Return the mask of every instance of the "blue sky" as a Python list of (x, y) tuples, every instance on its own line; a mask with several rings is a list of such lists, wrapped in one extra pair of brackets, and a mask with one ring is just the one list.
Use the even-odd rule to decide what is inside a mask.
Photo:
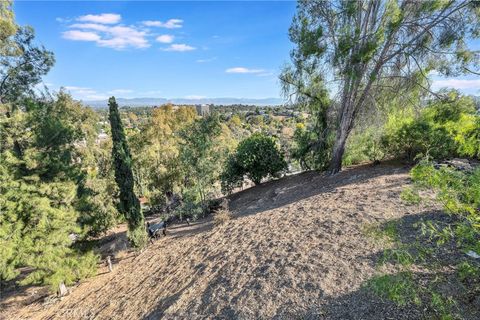
[(280, 97), (278, 74), (283, 64), (289, 61), (289, 52), (292, 46), (288, 38), (288, 29), (295, 10), (295, 3), (290, 1), (276, 2), (59, 2), (16, 2), (14, 6), (17, 22), (22, 25), (27, 24), (35, 28), (37, 41), (56, 54), (56, 65), (45, 78), (45, 83), (55, 89), (61, 86), (67, 87), (76, 98), (89, 99), (103, 98), (113, 94), (123, 97), (155, 97), (178, 98), (201, 96), (206, 97), (240, 97), (251, 98)]
[[(36, 31), (36, 41), (55, 53), (57, 64), (44, 79), (44, 83), (55, 91), (62, 86), (68, 89), (75, 98), (86, 100), (104, 99), (112, 95), (128, 98), (138, 97), (191, 98), (208, 97), (263, 98), (280, 96), (278, 74), (284, 64), (288, 62), (292, 45), (288, 38), (288, 29), (295, 11), (295, 1), (239, 2), (228, 1), (218, 2), (152, 2), (122, 2), (118, 1), (98, 2), (54, 1), (16, 1), (14, 7), (18, 23), (32, 25)], [(454, 79), (440, 79), (434, 76), (433, 88), (437, 89), (446, 86), (455, 87), (466, 93), (479, 94), (480, 77), (471, 76)]]

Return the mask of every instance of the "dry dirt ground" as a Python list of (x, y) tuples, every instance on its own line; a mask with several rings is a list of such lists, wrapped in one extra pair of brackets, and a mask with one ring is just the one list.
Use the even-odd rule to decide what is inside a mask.
[(396, 165), (385, 164), (373, 167), (369, 165), (350, 168), (332, 177), (312, 172), (291, 176), (242, 191), (231, 196), (230, 203), (233, 219), (221, 226), (214, 226), (211, 218), (188, 226), (180, 225), (170, 227), (168, 236), (156, 241), (141, 252), (118, 251), (114, 259), (114, 270), (110, 273), (102, 266), (98, 275), (79, 284), (63, 300), (28, 299), (27, 295), (36, 296), (31, 287), (8, 297), (0, 303), (0, 318), (11, 319), (188, 319), (206, 318), (229, 319), (415, 319), (421, 316), (415, 308), (408, 307), (400, 308), (375, 296), (362, 285), (378, 272), (377, 261), (384, 244), (372, 240), (365, 232), (365, 226), (390, 220), (429, 214), (437, 208), (425, 205), (408, 206), (400, 200), (400, 192), (409, 183), (408, 168)]

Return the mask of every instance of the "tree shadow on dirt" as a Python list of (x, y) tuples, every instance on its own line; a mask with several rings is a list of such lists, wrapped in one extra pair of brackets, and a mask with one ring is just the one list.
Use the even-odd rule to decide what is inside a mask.
[[(165, 319), (164, 310), (165, 310), (170, 306), (175, 303), (177, 299), (181, 296), (184, 291), (191, 287), (194, 282), (193, 278), (188, 284), (183, 287), (174, 294), (167, 297), (159, 301), (156, 309), (151, 312), (142, 319), (149, 320), (159, 319), (161, 318)], [(186, 315), (182, 315), (178, 314), (179, 315), (174, 315), (173, 318), (185, 318)]]
[(285, 177), (281, 179), (270, 181), (248, 189), (235, 193), (228, 197), (230, 209), (235, 216), (256, 214), (260, 212), (277, 208), (323, 193), (331, 192), (340, 187), (355, 183), (361, 183), (380, 176), (385, 176), (408, 172), (409, 167), (387, 162), (383, 164), (375, 166), (368, 164), (348, 168), (335, 175), (331, 176), (324, 172), (320, 173), (315, 171), (304, 172), (299, 174)]
[[(309, 319), (439, 319), (447, 315), (452, 315), (456, 319), (480, 319), (480, 298), (476, 289), (472, 288), (472, 284), (461, 281), (455, 268), (463, 261), (479, 264), (458, 250), (454, 240), (440, 246), (436, 245), (435, 240), (422, 232), (421, 225), (429, 221), (439, 225), (452, 224), (456, 218), (441, 211), (429, 211), (413, 215), (406, 215), (400, 219), (388, 221), (380, 225), (379, 229), (384, 231), (395, 226), (396, 246), (392, 249), (384, 250), (367, 257), (378, 266), (388, 265), (387, 270), (379, 271), (378, 276), (385, 274), (390, 274), (394, 276), (408, 274), (408, 278), (416, 289), (414, 294), (418, 295), (419, 301), (409, 300), (402, 306), (395, 303), (388, 298), (388, 294), (382, 297), (374, 292), (370, 279), (360, 289), (338, 297), (328, 297), (317, 311), (317, 315)], [(408, 254), (412, 260), (411, 268), (406, 271), (402, 254)], [(444, 301), (439, 306), (431, 302), (435, 293)], [(455, 303), (448, 302), (450, 298), (455, 300)]]
[[(0, 311), (9, 308), (9, 307), (17, 304), (17, 300), (21, 300), (28, 304), (34, 303), (48, 296), (49, 292), (48, 288), (35, 285), (19, 285), (18, 282), (25, 278), (29, 273), (30, 271), (25, 268), (16, 278), (8, 281), (5, 281), (0, 284)], [(0, 313), (0, 319), (2, 319), (1, 312)]]
[[(413, 283), (422, 287), (417, 293), (421, 302), (407, 301), (404, 305), (399, 305), (373, 292), (369, 279), (358, 289), (339, 296), (329, 296), (320, 291), (317, 284), (310, 286), (319, 291), (314, 294), (305, 285), (305, 296), (316, 296), (315, 302), (308, 309), (301, 309), (286, 299), (278, 302), (278, 310), (273, 319), (439, 319), (443, 311), (431, 306), (431, 292), (436, 292), (445, 299), (450, 296), (455, 298), (458, 304), (450, 306), (448, 311), (462, 319), (480, 319), (480, 298), (471, 292), (466, 284), (460, 281), (454, 267), (468, 258), (456, 248), (454, 243), (438, 247), (433, 240), (421, 233), (420, 223), (427, 221), (442, 223), (451, 223), (455, 218), (440, 211), (430, 211), (412, 215), (406, 215), (399, 219), (387, 221), (378, 226), (379, 230), (391, 229), (394, 224), (396, 241), (415, 258), (410, 272)], [(190, 314), (164, 314), (165, 310), (176, 301), (187, 288), (192, 285), (192, 281), (174, 294), (162, 300), (144, 319), (163, 318), (167, 319), (180, 318), (203, 318), (214, 317), (222, 319), (245, 319), (262, 318), (262, 306), (256, 306), (254, 310), (248, 310), (241, 302), (244, 294), (253, 294), (259, 290), (259, 280), (263, 273), (261, 269), (268, 266), (260, 265), (254, 270), (249, 270), (250, 278), (235, 295), (230, 292), (231, 283), (221, 271), (210, 278), (205, 290), (198, 299), (203, 307), (197, 308)], [(400, 274), (402, 269), (398, 265), (398, 261), (391, 260), (389, 248), (365, 257), (371, 264), (379, 266), (378, 276), (386, 272), (392, 274)], [(435, 267), (436, 273), (427, 272), (426, 266)], [(389, 265), (387, 271), (379, 270), (382, 263)], [(267, 285), (278, 285), (278, 283), (270, 283)], [(217, 294), (224, 291), (223, 295)]]
[(167, 236), (175, 239), (192, 236), (209, 231), (213, 228), (213, 221), (211, 217), (206, 218), (202, 219), (192, 222), (188, 225), (184, 223), (180, 224), (175, 224), (167, 228)]

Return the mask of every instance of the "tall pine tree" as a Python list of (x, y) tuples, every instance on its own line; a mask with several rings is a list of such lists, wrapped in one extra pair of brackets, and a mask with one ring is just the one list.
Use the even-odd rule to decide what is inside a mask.
[(109, 118), (111, 126), (112, 140), (113, 144), (112, 151), (112, 155), (115, 171), (115, 179), (120, 191), (120, 212), (125, 215), (128, 225), (128, 237), (132, 245), (136, 247), (141, 247), (145, 244), (147, 239), (144, 224), (144, 220), (139, 201), (134, 192), (134, 180), (131, 166), (132, 162), (132, 158), (128, 147), (123, 127), (115, 98), (112, 96), (109, 100)]

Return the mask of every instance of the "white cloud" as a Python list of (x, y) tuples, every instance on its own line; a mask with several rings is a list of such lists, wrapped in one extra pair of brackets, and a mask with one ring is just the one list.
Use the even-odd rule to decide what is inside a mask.
[(109, 98), (111, 96), (99, 94), (93, 94), (83, 97), (78, 98), (76, 99), (83, 100), (105, 100)]
[(206, 96), (196, 95), (189, 95), (184, 97), (186, 98), (184, 99), (195, 100), (208, 98)]
[(70, 86), (65, 86), (64, 88), (72, 94), (72, 95), (75, 99), (86, 100), (98, 100), (107, 99), (108, 97), (107, 95), (98, 93), (94, 90), (90, 88), (86, 87)]
[(432, 88), (434, 89), (438, 89), (442, 88), (447, 87), (453, 88), (461, 90), (462, 89), (480, 89), (480, 79), (443, 79), (441, 80), (434, 80), (432, 84)]
[(76, 41), (98, 41), (101, 39), (99, 35), (97, 33), (93, 32), (82, 31), (76, 30), (71, 30), (62, 33), (62, 37), (65, 39)]
[(115, 24), (121, 21), (121, 17), (119, 14), (103, 13), (105, 14), (94, 15), (90, 14), (78, 17), (76, 20), (79, 21), (87, 22), (91, 22), (105, 24)]
[(109, 30), (112, 27), (110, 26), (101, 24), (93, 23), (78, 23), (74, 24), (67, 26), (72, 29), (89, 29), (97, 31), (105, 32)]
[[(70, 40), (85, 41), (95, 41), (99, 46), (112, 48), (117, 50), (124, 49), (128, 47), (141, 48), (146, 48), (150, 46), (147, 39), (147, 31), (140, 30), (133, 26), (129, 26), (117, 25), (113, 26), (94, 23), (83, 23), (79, 24), (73, 24), (68, 27), (81, 30), (73, 30), (64, 32), (63, 37)], [(93, 30), (97, 32), (89, 31)]]
[(153, 27), (161, 27), (170, 29), (181, 28), (182, 28), (183, 20), (179, 19), (170, 19), (169, 21), (163, 22), (156, 20), (150, 20), (141, 22), (146, 26)]
[(169, 19), (164, 25), (165, 28), (171, 29), (178, 28), (182, 28), (183, 20), (179, 19)]
[(262, 73), (266, 70), (260, 69), (251, 69), (243, 67), (234, 67), (225, 70), (226, 73), (246, 74), (250, 73), (254, 74), (258, 73)]
[(172, 51), (183, 52), (195, 50), (197, 48), (184, 44), (171, 44), (170, 46), (162, 50), (167, 51)]
[(205, 63), (213, 61), (217, 59), (217, 57), (211, 57), (213, 58), (201, 59), (196, 60), (197, 63)]
[(166, 35), (161, 35), (156, 38), (156, 41), (162, 43), (172, 43), (174, 39), (174, 36), (172, 35), (164, 34)]
[(121, 94), (120, 95), (124, 94), (122, 95), (133, 93), (133, 90), (127, 89), (113, 89), (115, 90), (111, 90), (106, 93), (110, 94), (115, 95)]
[(137, 48), (146, 48), (150, 46), (146, 38), (146, 32), (137, 30), (131, 27), (121, 26), (116, 26), (111, 28), (107, 32), (112, 38), (104, 39), (97, 42), (101, 46), (109, 47), (117, 49), (122, 49), (131, 46)]
[(70, 93), (75, 99), (84, 100), (103, 100), (107, 98), (112, 95), (119, 95), (124, 97), (134, 92), (133, 90), (127, 89), (115, 89), (105, 92), (98, 92), (93, 89), (88, 87), (72, 86), (66, 86), (63, 88), (70, 92)]
[(155, 27), (162, 27), (163, 25), (164, 24), (160, 21), (157, 21), (149, 20), (147, 21), (142, 21), (142, 24), (146, 25), (144, 26)]
[[(68, 25), (69, 30), (62, 32), (62, 38), (74, 41), (86, 41), (95, 42), (98, 46), (112, 48), (118, 50), (133, 48), (141, 49), (150, 47), (154, 36), (146, 26), (173, 29), (182, 27), (183, 20), (179, 19), (171, 19), (165, 22), (157, 21), (145, 21), (130, 25), (125, 25), (120, 22), (122, 17), (119, 14), (107, 13), (95, 15), (91, 14), (81, 16), (76, 18), (77, 23), (72, 23)], [(156, 35), (155, 41), (171, 45), (161, 50), (170, 51), (177, 51), (182, 52), (195, 50), (195, 47), (184, 44), (173, 44), (175, 37), (170, 34)], [(68, 21), (58, 17), (56, 21), (63, 22)]]

